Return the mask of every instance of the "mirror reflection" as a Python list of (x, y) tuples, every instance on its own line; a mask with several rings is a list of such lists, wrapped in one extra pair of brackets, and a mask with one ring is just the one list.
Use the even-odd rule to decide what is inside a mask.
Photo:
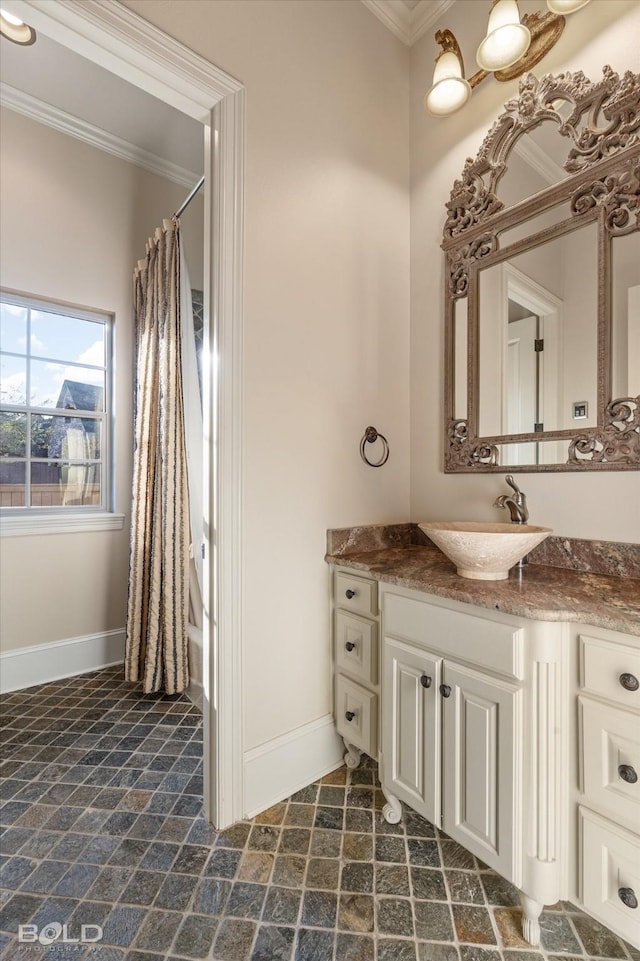
[(622, 236), (613, 238), (611, 252), (611, 281), (612, 361), (612, 394), (614, 398), (630, 396), (634, 397), (640, 394), (640, 231)]
[(467, 348), (468, 342), (468, 298), (461, 298), (455, 301), (454, 324), (454, 418), (459, 419), (465, 419), (467, 415), (468, 364), (467, 359), (468, 352)]
[(479, 436), (494, 436), (562, 430), (596, 425), (598, 277), (597, 250), (597, 224), (593, 222), (480, 271), (479, 276)]
[(559, 124), (549, 119), (521, 135), (514, 144), (508, 156), (508, 166), (498, 185), (498, 195), (506, 206), (511, 206), (567, 178), (569, 174), (564, 168), (571, 142), (559, 135)]

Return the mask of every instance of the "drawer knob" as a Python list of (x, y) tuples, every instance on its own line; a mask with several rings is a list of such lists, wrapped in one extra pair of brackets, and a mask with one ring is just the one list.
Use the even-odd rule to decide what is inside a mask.
[(431, 687), (432, 683), (432, 678), (424, 673), (420, 679), (420, 683), (423, 687), (427, 689)]
[(624, 673), (620, 674), (619, 681), (622, 687), (629, 692), (637, 692), (640, 686), (640, 683), (637, 677), (630, 673)]
[(451, 687), (445, 684), (441, 684), (439, 689), (441, 694), (444, 698), (449, 698), (451, 694)]
[(345, 594), (346, 598), (350, 600), (351, 599), (356, 595), (356, 592), (350, 589), (346, 589)]
[(345, 644), (345, 648), (347, 652), (351, 652), (355, 649), (356, 645), (354, 642), (348, 641)]
[(630, 765), (623, 764), (618, 767), (619, 777), (624, 781), (630, 784), (635, 784), (638, 779), (637, 771)]
[(354, 719), (355, 715), (355, 712), (351, 711), (346, 711), (345, 716), (347, 721), (350, 722)]
[(628, 887), (622, 887), (618, 889), (618, 894), (619, 898), (626, 907), (634, 909), (637, 909), (638, 905), (638, 901), (633, 889)]

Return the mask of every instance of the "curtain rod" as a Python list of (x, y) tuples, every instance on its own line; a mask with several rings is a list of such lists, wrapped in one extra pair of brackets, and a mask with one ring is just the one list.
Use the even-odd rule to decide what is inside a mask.
[(186, 199), (174, 215), (174, 218), (179, 218), (205, 183), (205, 177), (203, 176), (198, 182), (192, 190)]

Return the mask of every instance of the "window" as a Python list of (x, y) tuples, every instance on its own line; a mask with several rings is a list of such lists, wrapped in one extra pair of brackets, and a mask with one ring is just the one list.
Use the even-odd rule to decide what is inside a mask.
[(112, 317), (107, 314), (69, 307), (3, 291), (0, 296), (0, 503), (3, 517), (84, 514), (108, 511), (110, 507), (111, 451), (110, 434)]

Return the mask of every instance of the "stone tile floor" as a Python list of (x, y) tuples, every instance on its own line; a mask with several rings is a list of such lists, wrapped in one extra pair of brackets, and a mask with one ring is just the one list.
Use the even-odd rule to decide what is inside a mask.
[[(151, 961), (206, 958), (218, 961), (554, 961), (590, 958), (640, 961), (640, 953), (570, 905), (559, 905), (542, 914), (542, 948), (536, 951), (520, 940), (517, 898), (512, 887), (441, 832), (408, 810), (401, 826), (389, 826), (381, 817), (382, 798), (370, 760), (353, 773), (343, 767), (251, 820), (218, 833), (200, 817), (202, 786), (202, 715), (186, 697), (147, 696), (123, 680), (120, 667), (5, 695), (0, 827), (0, 956), (8, 961), (40, 958), (103, 961)], [(48, 925), (66, 925), (67, 937), (79, 937), (81, 925), (100, 925), (103, 939), (96, 944), (19, 943), (17, 925), (35, 925), (41, 934)]]

